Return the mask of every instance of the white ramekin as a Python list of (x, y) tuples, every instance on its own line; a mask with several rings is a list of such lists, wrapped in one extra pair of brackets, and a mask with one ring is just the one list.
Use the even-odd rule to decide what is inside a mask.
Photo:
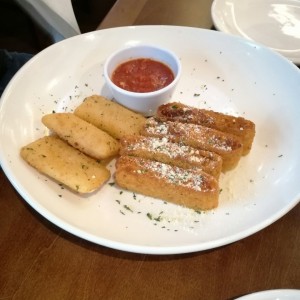
[[(181, 64), (179, 58), (172, 52), (162, 47), (151, 45), (138, 45), (136, 46), (126, 47), (111, 54), (107, 59), (104, 65), (104, 78), (115, 100), (122, 105), (146, 116), (150, 116), (155, 114), (157, 107), (166, 102), (170, 99), (181, 74)], [(111, 75), (118, 65), (132, 59), (136, 59), (138, 58), (149, 58), (166, 64), (172, 71), (174, 75), (174, 80), (169, 85), (159, 90), (151, 92), (141, 93), (133, 92), (122, 89), (113, 83), (111, 79)]]

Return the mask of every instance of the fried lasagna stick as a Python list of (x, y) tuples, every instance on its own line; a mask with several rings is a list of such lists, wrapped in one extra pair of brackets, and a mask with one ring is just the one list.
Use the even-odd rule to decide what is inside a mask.
[(210, 110), (202, 109), (193, 107), (177, 102), (172, 102), (160, 106), (157, 111), (157, 118), (162, 121), (176, 121), (184, 123), (190, 123), (204, 126), (238, 136), (243, 144), (243, 156), (250, 152), (255, 134), (255, 124), (251, 121), (241, 117), (237, 117)]
[(219, 189), (218, 182), (214, 177), (204, 172), (200, 172), (195, 170), (188, 170), (151, 160), (138, 157), (128, 156), (122, 156), (117, 160), (115, 173), (116, 183), (121, 187), (139, 193), (164, 200), (186, 207), (197, 210), (207, 210), (212, 209), (218, 206)]
[(240, 160), (243, 150), (243, 146), (239, 137), (228, 133), (223, 132), (203, 126), (189, 123), (173, 122), (170, 121), (162, 122), (153, 118), (148, 118), (141, 132), (141, 134), (145, 136), (158, 137), (167, 137), (170, 141), (180, 143), (199, 149), (213, 152), (221, 156), (223, 160), (222, 171), (227, 171), (235, 168)]
[(120, 155), (136, 156), (158, 161), (164, 163), (187, 169), (201, 170), (202, 171), (212, 175), (218, 179), (222, 169), (222, 158), (215, 153), (209, 151), (201, 150), (186, 145), (171, 142), (165, 137), (161, 138), (149, 137), (139, 135), (141, 136), (126, 136), (120, 140), (121, 146)]

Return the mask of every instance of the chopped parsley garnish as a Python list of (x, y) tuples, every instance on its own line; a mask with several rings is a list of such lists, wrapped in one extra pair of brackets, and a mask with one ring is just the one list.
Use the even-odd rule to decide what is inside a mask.
[(127, 210), (131, 212), (133, 212), (133, 211), (129, 206), (125, 205), (123, 207)]
[(153, 220), (153, 218), (152, 214), (148, 213), (147, 212), (147, 217), (151, 220)]

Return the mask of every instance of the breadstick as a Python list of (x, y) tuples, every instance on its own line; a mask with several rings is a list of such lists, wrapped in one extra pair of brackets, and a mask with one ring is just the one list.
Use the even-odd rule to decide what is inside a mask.
[(89, 193), (99, 188), (110, 176), (110, 172), (100, 163), (84, 154), (56, 136), (45, 136), (21, 148), (21, 157), (30, 165), (42, 173), (66, 185), (71, 189), (80, 193)]

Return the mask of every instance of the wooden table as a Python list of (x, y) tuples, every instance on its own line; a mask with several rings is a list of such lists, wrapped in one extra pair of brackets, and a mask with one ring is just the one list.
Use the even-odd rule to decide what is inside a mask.
[[(229, 245), (212, 250), (196, 253), (180, 255), (156, 256), (128, 253), (110, 249), (91, 243), (71, 235), (46, 220), (32, 209), (17, 193), (1, 170), (0, 179), (0, 299), (165, 299), (233, 299), (239, 296), (266, 289), (300, 289), (300, 204), (282, 218), (263, 230), (247, 238)], [(118, 26), (148, 24), (172, 24), (211, 28), (210, 7), (212, 0), (118, 0), (110, 12), (97, 29)]]
[(173, 25), (188, 26), (206, 28), (211, 28), (213, 25), (210, 13), (211, 6), (213, 1), (211, 0), (190, 0), (186, 1), (182, 0), (118, 0), (112, 8), (110, 12), (98, 27), (100, 29), (123, 26), (138, 25)]

